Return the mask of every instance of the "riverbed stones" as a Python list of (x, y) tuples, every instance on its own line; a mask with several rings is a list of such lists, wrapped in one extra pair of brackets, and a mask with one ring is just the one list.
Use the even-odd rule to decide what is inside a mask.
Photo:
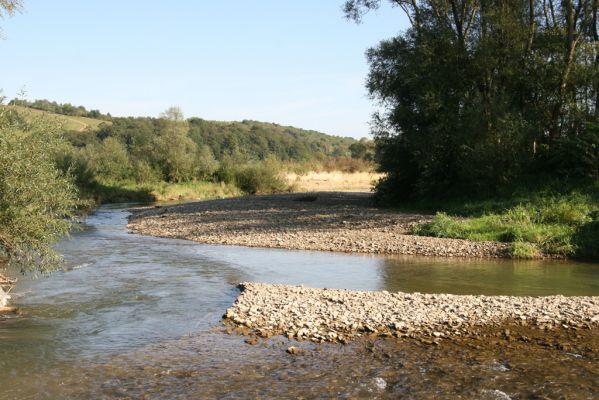
[[(430, 221), (433, 216), (420, 214), (406, 213), (372, 207), (370, 193), (332, 192), (321, 192), (311, 194), (299, 193), (244, 197), (204, 201), (160, 208), (148, 208), (133, 210), (128, 227), (134, 232), (155, 236), (193, 240), (201, 243), (235, 245), (258, 247), (364, 253), (454, 257), (478, 257), (493, 258), (509, 256), (509, 244), (496, 242), (473, 242), (465, 240), (425, 237), (410, 235), (411, 228), (417, 224)], [(314, 201), (300, 201), (308, 195)]]
[[(595, 317), (599, 312), (599, 297), (567, 297), (563, 296), (527, 297), (455, 295), (446, 294), (398, 293), (328, 289), (317, 289), (295, 286), (254, 283), (242, 283), (240, 296), (224, 315), (225, 321), (268, 335), (285, 335), (289, 338), (319, 342), (343, 342), (362, 335), (379, 336), (414, 337), (436, 343), (444, 338), (475, 333), (477, 328), (492, 326), (500, 327), (506, 324), (524, 321), (530, 326), (540, 329), (599, 329), (599, 322)], [(507, 338), (512, 333), (507, 329), (502, 332)]]

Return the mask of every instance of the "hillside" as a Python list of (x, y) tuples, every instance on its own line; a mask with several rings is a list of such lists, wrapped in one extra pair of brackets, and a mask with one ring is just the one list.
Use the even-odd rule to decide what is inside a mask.
[(100, 124), (110, 122), (92, 118), (76, 116), (69, 116), (40, 110), (22, 106), (13, 105), (3, 106), (4, 107), (15, 110), (26, 119), (45, 118), (60, 124), (65, 131), (78, 131), (76, 132), (92, 131), (96, 130)]
[[(272, 123), (248, 120), (238, 121), (212, 121), (193, 117), (188, 119), (188, 135), (195, 143), (198, 149), (209, 148), (214, 157), (218, 160), (231, 156), (248, 160), (262, 160), (272, 157), (285, 161), (297, 161), (351, 156), (350, 146), (358, 141), (352, 138), (335, 136), (315, 131)], [(45, 117), (58, 122), (66, 132), (90, 133), (90, 136), (69, 135), (72, 143), (78, 147), (109, 137), (117, 138), (129, 147), (143, 145), (159, 134), (164, 124), (163, 118), (141, 117), (112, 117), (108, 114), (103, 114), (96, 110), (88, 111), (85, 107), (42, 100), (29, 101), (13, 99), (8, 107), (15, 109), (27, 118)], [(89, 118), (91, 114), (98, 118)]]
[(200, 148), (205, 145), (209, 146), (217, 158), (221, 158), (226, 154), (243, 154), (252, 159), (264, 159), (270, 156), (283, 160), (303, 160), (322, 157), (350, 156), (349, 146), (357, 141), (352, 138), (334, 136), (311, 130), (306, 130), (289, 126), (283, 126), (278, 124), (247, 120), (239, 122), (231, 122), (209, 121), (191, 117), (189, 121), (189, 135), (197, 144)]

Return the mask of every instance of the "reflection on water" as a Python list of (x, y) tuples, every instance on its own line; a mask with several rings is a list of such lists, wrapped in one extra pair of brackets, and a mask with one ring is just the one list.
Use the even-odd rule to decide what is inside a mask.
[(599, 266), (595, 264), (558, 261), (483, 260), (440, 258), (425, 258), (404, 256), (384, 259), (380, 261), (380, 274), (386, 290), (393, 291), (436, 293), (535, 296), (562, 294), (568, 296), (599, 295)]
[[(243, 281), (254, 281), (349, 289), (487, 294), (541, 295), (559, 293), (570, 295), (599, 295), (599, 267), (591, 264), (540, 262), (442, 260), (407, 257), (389, 257), (203, 245), (187, 241), (146, 237), (128, 233), (125, 228), (127, 213), (121, 206), (104, 207), (89, 217), (85, 225), (70, 238), (60, 243), (57, 249), (65, 255), (67, 270), (39, 279), (22, 278), (15, 294), (22, 294), (15, 300), (26, 316), (0, 323), (0, 398), (55, 397), (79, 379), (87, 379), (83, 389), (99, 384), (98, 378), (78, 373), (82, 365), (107, 364), (105, 359), (130, 354), (138, 359), (148, 346), (158, 343), (181, 343), (193, 363), (197, 349), (185, 346), (184, 337), (203, 337), (206, 331), (219, 324), (220, 317), (237, 295), (236, 284)], [(225, 360), (216, 350), (205, 349), (212, 364)], [(229, 340), (221, 334), (210, 334), (211, 340), (221, 341), (213, 349), (222, 348)]]

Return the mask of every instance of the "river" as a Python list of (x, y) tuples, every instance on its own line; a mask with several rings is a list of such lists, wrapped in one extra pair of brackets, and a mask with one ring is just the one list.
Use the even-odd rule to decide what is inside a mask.
[[(36, 279), (22, 277), (17, 287), (15, 303), (23, 312), (23, 316), (0, 322), (0, 399), (52, 398), (155, 398), (254, 397), (407, 398), (467, 396), (494, 398), (504, 395), (559, 393), (595, 393), (599, 376), (596, 357), (569, 351), (547, 353), (542, 348), (523, 352), (517, 345), (500, 350), (482, 349), (472, 352), (451, 343), (437, 348), (416, 343), (383, 340), (342, 345), (293, 344), (308, 350), (303, 356), (291, 356), (284, 351), (291, 343), (282, 337), (265, 340), (252, 347), (244, 342), (244, 336), (226, 334), (219, 320), (238, 295), (236, 284), (243, 281), (294, 284), (318, 287), (439, 293), (529, 295), (599, 295), (599, 266), (572, 262), (535, 262), (428, 259), (412, 257), (390, 257), (204, 245), (186, 241), (142, 236), (127, 232), (127, 205), (104, 206), (88, 217), (82, 227), (56, 246), (66, 259), (66, 270)], [(459, 376), (450, 375), (459, 368)]]

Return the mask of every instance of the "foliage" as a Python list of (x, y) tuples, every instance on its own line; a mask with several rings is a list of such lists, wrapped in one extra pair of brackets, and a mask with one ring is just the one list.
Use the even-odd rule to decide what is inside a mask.
[(260, 163), (258, 164), (251, 164), (239, 169), (236, 171), (235, 180), (237, 186), (244, 192), (248, 194), (266, 194), (283, 192), (289, 190), (289, 186), (281, 175), (277, 171), (277, 169), (273, 167), (272, 163)]
[(204, 144), (200, 150), (197, 156), (195, 177), (196, 176), (200, 179), (207, 180), (211, 178), (217, 170), (219, 166), (219, 162), (215, 158), (213, 153), (210, 147)]
[[(181, 187), (183, 199), (197, 191), (187, 189), (187, 183), (195, 187), (203, 180), (209, 187), (213, 181), (225, 188), (224, 192), (230, 193), (229, 187), (236, 186), (246, 193), (271, 193), (289, 189), (279, 174), (288, 171), (334, 171), (353, 172), (374, 170), (374, 165), (371, 160), (373, 141), (328, 136), (317, 132), (253, 121), (234, 122), (228, 123), (202, 120), (197, 118), (185, 119), (180, 109), (172, 106), (158, 118), (129, 117), (123, 118), (116, 117), (107, 122), (98, 121), (97, 128), (62, 132), (68, 141), (53, 153), (56, 164), (63, 172), (72, 176), (83, 195), (98, 202), (147, 201), (168, 196), (161, 191)], [(17, 110), (27, 121), (48, 120), (53, 114), (23, 107), (32, 105), (45, 110), (55, 110), (62, 105), (45, 100), (15, 102), (11, 109)], [(31, 118), (32, 111), (38, 114), (40, 118)]]
[(115, 180), (123, 180), (128, 178), (131, 174), (131, 167), (127, 150), (124, 144), (115, 138), (110, 137), (103, 141), (96, 142), (85, 147), (83, 151), (83, 156), (87, 163), (94, 177), (104, 181)]
[(68, 232), (71, 226), (70, 220), (79, 204), (73, 180), (58, 169), (54, 162), (54, 153), (64, 145), (50, 126), (39, 123), (35, 125), (28, 124), (13, 111), (2, 108), (0, 112), (0, 251), (10, 259), (10, 263), (19, 267), (24, 271), (38, 268), (43, 271), (48, 271), (59, 266), (59, 257), (49, 246)]
[(557, 139), (554, 145), (545, 149), (539, 158), (539, 163), (542, 171), (551, 171), (555, 174), (566, 179), (587, 179), (591, 180), (599, 178), (599, 125), (589, 124), (586, 129), (579, 134), (574, 136), (568, 136)]
[[(393, 201), (438, 196), (450, 197), (463, 194), (489, 196), (531, 178), (565, 172), (562, 180), (597, 176), (597, 134), (587, 124), (599, 121), (599, 41), (597, 15), (598, 2), (593, 0), (533, 0), (526, 2), (507, 0), (480, 1), (388, 0), (392, 5), (401, 7), (409, 17), (412, 26), (397, 37), (384, 41), (367, 52), (370, 69), (367, 85), (370, 95), (380, 103), (382, 111), (374, 117), (377, 162), (387, 176), (377, 187), (378, 197)], [(379, 7), (383, 0), (348, 0), (345, 5), (346, 16), (358, 21), (368, 11)]]
[(157, 137), (154, 138), (154, 152), (155, 158), (165, 180), (169, 182), (181, 182), (191, 180), (194, 176), (194, 171), (197, 154), (197, 149), (193, 141), (188, 136), (188, 125), (184, 118), (180, 109), (176, 107), (170, 107), (162, 116)]
[(209, 146), (217, 160), (221, 160), (225, 157), (231, 157), (245, 160), (258, 161), (273, 157), (283, 161), (293, 160), (298, 161), (323, 159), (327, 157), (346, 156), (350, 155), (349, 145), (357, 142), (353, 139), (326, 135), (319, 132), (306, 130), (269, 123), (245, 120), (241, 122), (229, 122), (209, 121), (198, 118), (190, 118), (189, 123), (189, 135), (199, 147)]
[[(9, 17), (22, 10), (22, 0), (0, 0), (0, 18), (2, 19), (9, 15)], [(0, 30), (0, 39), (2, 36), (2, 30)], [(0, 102), (4, 102), (3, 98)]]
[(375, 145), (373, 141), (363, 138), (349, 146), (349, 150), (352, 158), (357, 159), (368, 161), (374, 161)]

